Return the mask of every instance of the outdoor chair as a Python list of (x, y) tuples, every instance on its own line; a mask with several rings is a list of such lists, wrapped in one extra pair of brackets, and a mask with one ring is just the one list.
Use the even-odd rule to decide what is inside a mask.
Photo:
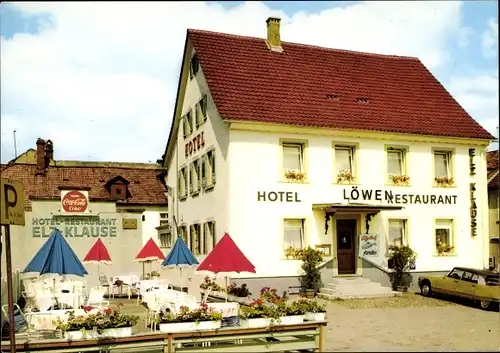
[(101, 286), (95, 286), (90, 289), (87, 300), (86, 305), (96, 305), (100, 307), (105, 306), (109, 306), (109, 301), (105, 300), (104, 297), (104, 293), (106, 292), (106, 288)]
[(2, 305), (2, 311), (5, 317), (6, 322), (8, 323), (9, 331), (13, 325), (16, 334), (16, 338), (18, 337), (22, 339), (24, 335), (29, 341), (30, 333), (33, 333), (31, 329), (28, 321), (25, 315), (17, 303), (14, 303), (14, 323), (12, 326), (9, 320), (8, 311), (8, 304)]

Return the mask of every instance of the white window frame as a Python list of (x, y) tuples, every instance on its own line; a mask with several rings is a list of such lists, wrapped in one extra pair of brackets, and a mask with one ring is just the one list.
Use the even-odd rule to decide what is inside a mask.
[[(285, 218), (283, 221), (283, 250), (284, 252), (291, 246), (294, 248), (298, 248), (303, 249), (305, 246), (305, 218)], [(299, 246), (293, 246), (291, 244), (293, 243), (287, 242), (287, 230), (295, 231), (298, 230), (300, 231), (300, 235)]]
[[(303, 173), (304, 171), (304, 144), (300, 143), (287, 142), (283, 142), (282, 144), (283, 164), (283, 169), (285, 172), (290, 170), (297, 171)], [(286, 166), (285, 159), (286, 150), (287, 148), (291, 148), (298, 149), (299, 151), (299, 167), (300, 169), (298, 170), (294, 168), (290, 168)]]
[(190, 247), (188, 232), (188, 227), (185, 225), (183, 225), (178, 227), (178, 236), (180, 236), (188, 247), (189, 249)]
[[(433, 241), (434, 245), (434, 251), (437, 255), (437, 246), (438, 236), (437, 231), (440, 230), (448, 230), (449, 232), (449, 244), (445, 244), (455, 248), (456, 248), (455, 244), (454, 231), (454, 221), (455, 220), (451, 219), (440, 218), (435, 220), (434, 231), (434, 237)], [(455, 253), (454, 249), (451, 253)]]
[(204, 178), (202, 177), (202, 185), (204, 185), (204, 189), (207, 190), (211, 189), (215, 185), (216, 177), (216, 166), (215, 149), (210, 149), (204, 156), (203, 166), (204, 170)]
[(203, 95), (199, 102), (196, 105), (196, 126), (197, 128), (201, 126), (207, 119), (207, 95)]
[(197, 195), (199, 192), (201, 188), (200, 182), (201, 176), (199, 165), (199, 161), (198, 160), (194, 160), (190, 165), (189, 169), (190, 177), (190, 194), (193, 195)]
[[(406, 150), (401, 148), (388, 148), (386, 152), (387, 154), (387, 175), (401, 176), (406, 175)], [(390, 165), (389, 161), (393, 159), (393, 158), (389, 157), (396, 154), (399, 155), (399, 164), (400, 172), (398, 173), (393, 173), (393, 172), (388, 169), (390, 169)]]
[(168, 224), (168, 213), (166, 212), (160, 212), (159, 215), (159, 226), (163, 226)]
[(179, 176), (179, 198), (182, 199), (186, 198), (188, 193), (188, 187), (189, 187), (188, 183), (187, 170), (186, 166), (185, 166), (180, 169)]
[(337, 151), (346, 151), (350, 152), (348, 157), (350, 166), (348, 172), (350, 172), (354, 177), (355, 173), (355, 162), (354, 158), (355, 151), (355, 147), (349, 146), (337, 145), (336, 144), (334, 148), (335, 158), (335, 170), (336, 176), (341, 170), (345, 170), (339, 168), (338, 158)]
[(387, 249), (388, 249), (390, 245), (398, 245), (395, 243), (395, 239), (392, 239), (391, 233), (391, 229), (395, 229), (396, 228), (392, 226), (397, 223), (400, 227), (397, 228), (401, 230), (401, 242), (400, 246), (408, 245), (408, 240), (407, 219), (391, 218), (388, 221), (388, 225), (387, 242), (388, 244)]
[(170, 232), (166, 233), (159, 234), (158, 238), (160, 245), (161, 248), (171, 248), (172, 246), (172, 233)]
[[(437, 178), (443, 178), (441, 177), (451, 178), (452, 176), (451, 169), (451, 165), (452, 153), (448, 151), (444, 151), (436, 150), (433, 152), (434, 164), (434, 177)], [(445, 167), (447, 175), (443, 176), (444, 175), (438, 175), (437, 172), (436, 163), (437, 163), (436, 159), (436, 155), (445, 156), (444, 160), (446, 164)]]
[(201, 226), (199, 223), (195, 223), (190, 226), (190, 249), (193, 254), (193, 255), (198, 256), (196, 255), (201, 255), (202, 246), (201, 242), (202, 238), (201, 230)]
[(193, 131), (192, 125), (192, 121), (191, 110), (187, 112), (182, 119), (183, 123), (183, 133), (184, 139), (185, 139), (191, 135)]

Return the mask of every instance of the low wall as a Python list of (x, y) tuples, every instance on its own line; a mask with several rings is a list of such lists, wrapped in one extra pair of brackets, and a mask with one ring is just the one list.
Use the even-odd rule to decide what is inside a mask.
[[(363, 268), (363, 277), (367, 278), (374, 282), (380, 283), (383, 287), (391, 287), (390, 273), (384, 271), (378, 267), (369, 262), (362, 258)], [(412, 282), (409, 290), (414, 291), (419, 291), (418, 282), (418, 277), (422, 276), (431, 275), (446, 275), (449, 271), (442, 271), (424, 272), (412, 271), (411, 276)]]

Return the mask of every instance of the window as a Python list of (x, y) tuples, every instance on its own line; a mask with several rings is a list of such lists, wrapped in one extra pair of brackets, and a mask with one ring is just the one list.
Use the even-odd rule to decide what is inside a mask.
[(172, 246), (172, 235), (169, 231), (168, 233), (160, 233), (159, 235), (159, 239), (160, 247), (163, 248), (171, 248)]
[(389, 147), (387, 150), (387, 171), (388, 175), (399, 176), (405, 175), (405, 151), (402, 149), (396, 149)]
[(301, 144), (283, 143), (282, 148), (283, 146), (283, 165), (285, 171), (292, 171), (303, 172), (303, 145)]
[(206, 191), (210, 189), (215, 185), (216, 177), (215, 150), (209, 150), (204, 157), (201, 162), (202, 163), (201, 170), (201, 179), (202, 185)]
[(462, 277), (464, 273), (464, 270), (460, 269), (454, 269), (448, 274), (448, 278), (449, 277), (460, 280)]
[(201, 253), (201, 229), (200, 224), (195, 224), (190, 226), (190, 249), (194, 255), (200, 255)]
[(203, 243), (202, 252), (203, 254), (207, 254), (212, 250), (216, 243), (216, 225), (215, 221), (211, 221), (204, 224)]
[(183, 126), (184, 138), (188, 137), (193, 132), (192, 111), (189, 111), (184, 117), (182, 120), (183, 120)]
[(163, 226), (168, 225), (168, 213), (161, 213), (159, 214), (160, 216), (160, 224), (158, 225)]
[(389, 245), (393, 245), (399, 247), (403, 245), (407, 245), (406, 226), (406, 220), (400, 219), (390, 219), (389, 222), (389, 233), (388, 231), (389, 237)]
[(354, 163), (354, 147), (344, 146), (335, 146), (334, 150), (335, 156), (334, 155), (335, 161), (334, 171), (337, 182), (347, 181), (349, 182), (353, 182), (355, 178)]
[(196, 195), (199, 193), (201, 184), (201, 176), (199, 164), (198, 160), (195, 160), (190, 166), (190, 194), (192, 195)]
[(178, 195), (179, 199), (183, 199), (186, 198), (187, 194), (187, 190), (188, 180), (187, 171), (186, 167), (182, 167), (180, 171), (179, 170), (178, 181)]
[(450, 152), (440, 151), (435, 151), (434, 154), (434, 164), (435, 178), (451, 178), (451, 167), (450, 169), (451, 154)]
[(295, 248), (302, 249), (304, 245), (304, 219), (284, 219), (284, 251), (290, 247)]
[(197, 128), (204, 123), (207, 119), (207, 97), (208, 96), (204, 95), (201, 100), (197, 103), (196, 108), (196, 126)]
[(191, 59), (190, 66), (190, 78), (192, 78), (198, 73), (199, 69), (199, 60), (196, 54), (195, 53)]
[(453, 220), (436, 220), (435, 231), (435, 242), (436, 250), (439, 255), (443, 255), (448, 253), (452, 253), (454, 249), (453, 228)]

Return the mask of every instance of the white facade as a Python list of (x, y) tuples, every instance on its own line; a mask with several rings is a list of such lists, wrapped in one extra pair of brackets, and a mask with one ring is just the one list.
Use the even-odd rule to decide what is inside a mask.
[[(285, 259), (284, 220), (303, 220), (303, 246), (321, 246), (329, 249), (329, 259), (333, 260), (332, 276), (339, 273), (337, 225), (339, 219), (354, 219), (356, 228), (353, 240), (354, 264), (352, 273), (362, 274), (363, 270), (358, 247), (361, 233), (366, 233), (366, 213), (376, 213), (369, 223), (369, 234), (380, 236), (378, 255), (368, 260), (387, 268), (387, 250), (389, 242), (389, 224), (392, 224), (392, 238), (400, 223), (403, 243), (408, 244), (418, 253), (416, 271), (443, 271), (457, 265), (481, 268), (488, 265), (488, 215), (485, 150), (488, 141), (383, 133), (344, 131), (222, 121), (212, 100), (201, 70), (192, 78), (188, 77), (189, 62), (185, 59), (175, 127), (179, 127), (167, 148), (167, 184), (175, 191), (169, 199), (169, 216), (176, 219), (178, 225), (187, 227), (189, 244), (204, 241), (207, 223), (216, 221), (216, 241), (227, 231), (257, 269), (256, 277), (296, 276), (299, 272), (299, 261)], [(193, 161), (204, 159), (212, 149), (215, 154), (216, 183), (213, 188), (179, 199), (179, 173), (184, 166), (191, 168)], [(301, 145), (301, 170), (306, 174), (303, 182), (291, 182), (285, 178), (286, 164), (292, 163), (290, 157), (284, 158), (284, 143)], [(207, 120), (185, 138), (183, 130), (183, 118), (207, 94)], [(336, 156), (336, 146), (349, 147), (352, 154), (352, 171), (356, 181), (350, 183), (337, 183), (337, 172), (344, 159)], [(402, 158), (400, 174), (410, 177), (407, 185), (395, 186), (389, 181), (388, 164), (394, 169), (394, 163), (388, 161), (395, 151), (400, 151)], [(455, 181), (448, 187), (437, 187), (435, 178), (444, 165), (443, 157), (449, 162), (448, 176)], [(438, 233), (450, 237), (446, 240), (453, 249), (439, 256), (436, 247), (436, 228)], [(348, 200), (354, 186), (359, 192), (372, 190), (372, 199)], [(185, 155), (186, 145), (203, 132), (204, 145), (194, 147)], [(338, 209), (328, 220), (328, 229), (325, 235), (325, 205), (336, 205)], [(342, 206), (349, 203), (360, 203), (373, 210), (358, 212)], [(404, 203), (402, 194), (419, 195), (418, 202)], [(475, 183), (475, 211), (471, 211), (471, 183)], [(269, 192), (282, 193), (283, 200), (269, 201)], [(471, 213), (475, 215), (476, 235), (471, 234)], [(200, 224), (201, 235), (191, 234), (193, 224)], [(401, 210), (376, 210), (383, 206), (402, 206)], [(395, 195), (393, 201), (385, 199), (385, 194), (391, 192)], [(210, 250), (211, 243), (199, 253), (201, 257)], [(475, 164), (475, 175), (471, 175), (471, 163)], [(381, 200), (376, 200), (376, 190), (380, 190)], [(469, 157), (469, 149), (474, 149), (475, 156)], [(266, 202), (261, 196), (266, 192)]]

